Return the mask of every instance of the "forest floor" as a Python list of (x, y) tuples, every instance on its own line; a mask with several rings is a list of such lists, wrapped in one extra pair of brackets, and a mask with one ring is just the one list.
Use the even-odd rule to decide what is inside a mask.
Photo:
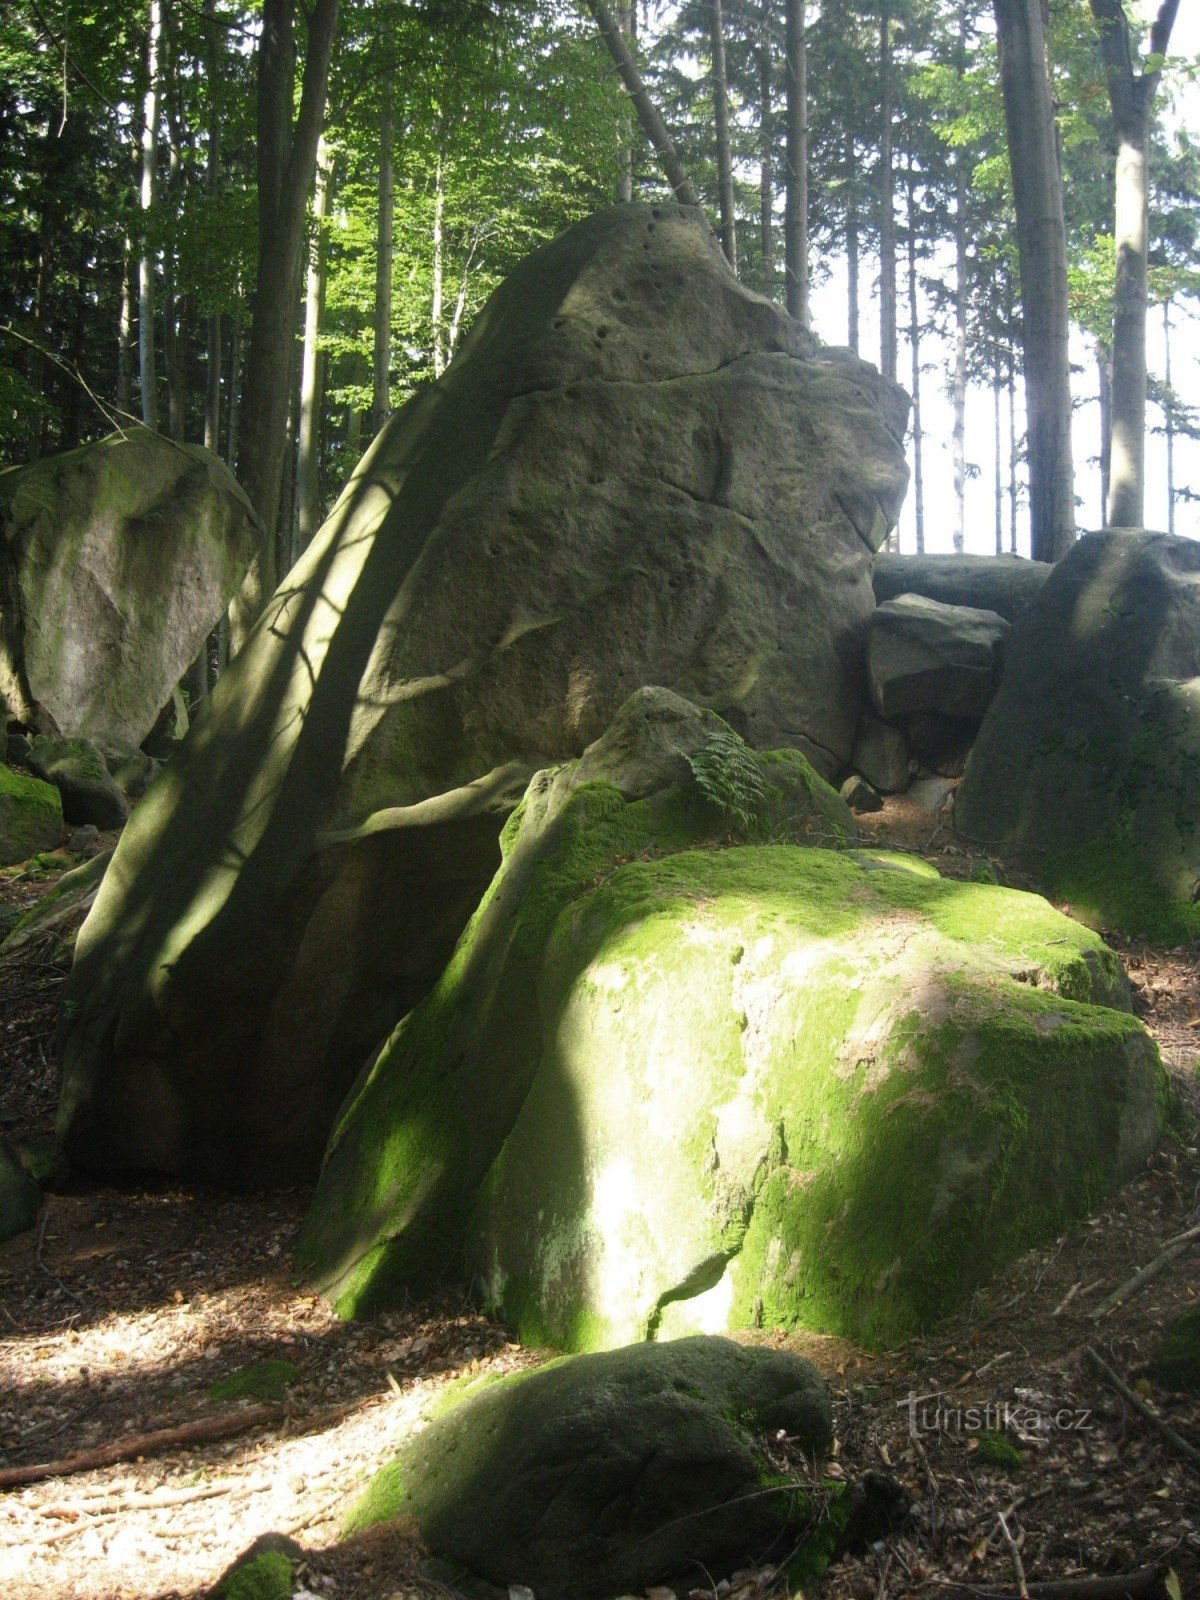
[[(288, 1281), (289, 1244), (307, 1205), (305, 1191), (241, 1198), (164, 1180), (118, 1186), (77, 1180), (49, 1197), (41, 1227), (0, 1248), (0, 1468), (56, 1460), (78, 1450), (132, 1439), (127, 1460), (0, 1491), (0, 1593), (8, 1600), (176, 1600), (201, 1595), (251, 1540), (271, 1529), (291, 1534), (306, 1550), (297, 1588), (312, 1600), (373, 1600), (450, 1594), (420, 1570), (422, 1553), (403, 1530), (339, 1543), (343, 1514), (369, 1478), (391, 1455), (435, 1390), (457, 1376), (538, 1362), (459, 1297), (418, 1303), (367, 1324), (346, 1324)], [(1026, 1256), (928, 1335), (880, 1356), (816, 1335), (772, 1341), (806, 1354), (824, 1374), (835, 1400), (837, 1443), (829, 1473), (852, 1480), (869, 1468), (896, 1476), (912, 1496), (912, 1512), (896, 1537), (830, 1568), (820, 1600), (899, 1600), (900, 1596), (947, 1597), (955, 1586), (1014, 1594), (1043, 1580), (1123, 1573), (1161, 1563), (1178, 1575), (1179, 1595), (1200, 1595), (1200, 1476), (1158, 1426), (1117, 1394), (1086, 1353), (1091, 1346), (1178, 1435), (1200, 1448), (1200, 1403), (1156, 1391), (1144, 1371), (1166, 1321), (1200, 1300), (1199, 1244), (1105, 1316), (1095, 1314), (1107, 1296), (1200, 1218), (1200, 1156), (1195, 1136), (1165, 1141), (1142, 1175), (1105, 1208), (1048, 1248)], [(0, 1129), (15, 1139), (51, 1131), (56, 1093), (55, 1023), (66, 960), (44, 945), (0, 973)], [(1130, 972), (1137, 1011), (1156, 1038), (1186, 1106), (1200, 1114), (1200, 946), (1166, 950), (1116, 941)], [(864, 823), (879, 840), (921, 851), (949, 876), (968, 876), (979, 863), (931, 818), (900, 800)], [(769, 1566), (715, 1586), (721, 1600), (774, 1600), (788, 1588)], [(0, 904), (28, 904), (56, 880), (0, 873)], [(141, 1439), (141, 1435), (205, 1422), (244, 1430), (207, 1442)], [(1017, 1447), (1004, 1464), (979, 1424)], [(267, 1358), (290, 1364), (255, 1376), (245, 1369)], [(706, 1577), (682, 1597), (715, 1594)], [(282, 1373), (291, 1380), (274, 1398), (265, 1392)]]

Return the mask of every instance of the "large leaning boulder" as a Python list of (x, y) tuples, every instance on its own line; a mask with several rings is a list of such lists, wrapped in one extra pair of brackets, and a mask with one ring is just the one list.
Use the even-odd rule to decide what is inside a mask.
[(749, 1564), (784, 1563), (806, 1550), (810, 1566), (817, 1546), (828, 1557), (833, 1507), (824, 1507), (797, 1482), (789, 1486), (771, 1460), (771, 1445), (781, 1434), (818, 1464), (832, 1440), (831, 1409), (825, 1385), (811, 1364), (785, 1351), (744, 1348), (721, 1338), (696, 1338), (553, 1361), (539, 1370), (478, 1382), (432, 1419), (375, 1478), (346, 1520), (351, 1533), (397, 1516), (416, 1522), (423, 1543), (464, 1577), (508, 1589), (521, 1584), (543, 1600), (597, 1600), (634, 1593), (694, 1570), (700, 1562), (715, 1580)]
[[(451, 1274), (480, 1282), (490, 1306), (529, 1343), (581, 1350), (688, 1333), (801, 1324), (870, 1342), (893, 1343), (947, 1309), (1016, 1251), (1086, 1210), (1144, 1160), (1158, 1131), (1159, 1068), (1153, 1043), (1128, 1010), (1128, 987), (1118, 962), (1096, 937), (1030, 894), (943, 880), (916, 858), (825, 847), (848, 842), (831, 795), (796, 753), (754, 754), (723, 735), (688, 755), (684, 772), (644, 773), (631, 789), (603, 739), (575, 766), (539, 775), (506, 832), (504, 864), (435, 991), (404, 1021), (346, 1102), (298, 1245), (301, 1273), (345, 1314), (367, 1314)], [(708, 809), (723, 795), (724, 826), (715, 832)]]
[(981, 719), (990, 704), (1001, 676), (1004, 642), (1010, 626), (995, 612), (942, 603), (913, 593), (880, 604), (871, 619), (867, 644), (867, 673), (871, 702), (883, 718), (931, 712), (943, 717)]
[(881, 604), (905, 594), (919, 594), (948, 605), (963, 606), (995, 612), (1012, 624), (1035, 599), (1053, 569), (1051, 564), (1007, 555), (992, 556), (928, 554), (911, 555), (880, 552), (873, 570), (873, 585), (877, 601)]
[[(797, 745), (831, 773), (848, 757), (857, 724), (872, 556), (897, 514), (906, 479), (902, 445), (907, 399), (849, 352), (817, 350), (806, 330), (734, 280), (698, 215), (681, 208), (631, 206), (600, 212), (526, 260), (486, 305), (450, 369), (390, 421), (130, 825), (79, 945), (65, 1049), (63, 1129), (76, 1160), (155, 1167), (238, 1183), (292, 1180), (315, 1169), (335, 1108), (365, 1057), (436, 976), (497, 863), (500, 822), (533, 768), (580, 754), (638, 686), (660, 682), (719, 712), (757, 746)], [(453, 829), (468, 807), (470, 849), (460, 849)]]
[(1085, 535), (1055, 568), (1036, 602), (1011, 631), (1002, 686), (981, 730), (956, 797), (955, 824), (962, 833), (992, 849), (1023, 855), (1048, 888), (1090, 919), (1152, 937), (1188, 938), (1200, 929), (1200, 716), (1200, 542), (1151, 532), (1116, 530)]
[(11, 714), (37, 732), (66, 736), (108, 734), (138, 746), (237, 588), (254, 548), (256, 517), (229, 470), (211, 452), (136, 428), (26, 466), (0, 472), (0, 691), (7, 697)]

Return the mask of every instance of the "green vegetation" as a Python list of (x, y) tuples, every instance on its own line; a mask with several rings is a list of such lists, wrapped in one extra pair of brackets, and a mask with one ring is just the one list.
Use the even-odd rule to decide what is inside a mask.
[(207, 1390), (208, 1397), (215, 1401), (250, 1399), (262, 1402), (277, 1402), (284, 1398), (287, 1390), (300, 1376), (298, 1368), (291, 1362), (275, 1358), (265, 1358), (238, 1369), (210, 1384)]
[(294, 1564), (288, 1556), (277, 1550), (265, 1550), (234, 1570), (218, 1587), (215, 1593), (215, 1600), (290, 1600), (293, 1590)]
[(1200, 1307), (1183, 1313), (1172, 1323), (1151, 1364), (1151, 1375), (1168, 1389), (1200, 1395)]

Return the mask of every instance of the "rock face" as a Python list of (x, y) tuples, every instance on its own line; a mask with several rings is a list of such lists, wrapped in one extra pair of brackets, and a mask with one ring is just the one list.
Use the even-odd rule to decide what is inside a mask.
[[(1128, 1012), (1127, 982), (1112, 952), (1034, 895), (943, 880), (916, 858), (749, 841), (791, 839), (838, 842), (835, 800), (794, 754), (724, 749), (721, 783), (698, 750), (686, 762), (697, 784), (622, 793), (601, 741), (576, 768), (538, 775), (505, 836), (505, 863), (437, 988), (403, 1023), (351, 1096), (334, 1134), (299, 1248), (301, 1272), (346, 1314), (368, 1313), (444, 1276), (470, 1275), (524, 1342), (581, 1350), (694, 1332), (803, 1324), (868, 1342), (895, 1342), (951, 1306), (1009, 1256), (1083, 1210), (1143, 1161), (1157, 1133), (1159, 1069), (1153, 1043)], [(695, 801), (715, 792), (743, 796), (718, 836)]]
[(695, 1338), (560, 1360), (535, 1371), (478, 1383), (447, 1412), (435, 1417), (374, 1480), (346, 1522), (349, 1533), (397, 1516), (415, 1517), (423, 1543), (475, 1580), (528, 1587), (542, 1600), (586, 1600), (635, 1593), (703, 1564), (716, 1581), (735, 1568), (798, 1557), (803, 1567), (809, 1544), (831, 1544), (807, 1493), (782, 1491), (765, 1446), (782, 1430), (811, 1458), (821, 1459), (831, 1440), (831, 1409), (823, 1381), (809, 1362), (784, 1351), (744, 1348), (723, 1339)]
[(28, 762), (34, 775), (57, 788), (61, 797), (63, 817), (67, 823), (74, 825), (94, 824), (98, 829), (115, 829), (123, 826), (130, 813), (129, 803), (109, 771), (100, 750), (88, 740), (39, 735), (32, 741)]
[(252, 553), (256, 517), (233, 477), (212, 453), (137, 429), (0, 475), (0, 686), (15, 717), (38, 732), (70, 736), (106, 733), (138, 746), (235, 592)]
[[(372, 1047), (444, 965), (447, 942), (423, 936), (432, 903), (451, 944), (497, 865), (498, 800), (462, 865), (462, 895), (438, 888), (452, 849), (405, 881), (411, 854), (389, 857), (386, 819), (474, 786), (504, 787), (491, 773), (531, 768), (578, 754), (606, 728), (625, 697), (645, 683), (663, 683), (722, 713), (756, 745), (800, 745), (831, 772), (850, 754), (861, 693), (861, 639), (871, 610), (870, 559), (898, 510), (906, 478), (901, 442), (908, 403), (900, 390), (846, 352), (815, 351), (807, 332), (735, 281), (697, 217), (681, 208), (629, 206), (597, 214), (528, 259), (493, 296), (449, 371), (399, 412), (373, 445), (331, 515), (134, 818), (84, 934), (70, 991), (79, 1006), (66, 1041), (65, 1132), (79, 1160), (166, 1168), (229, 1181), (292, 1180), (314, 1168), (335, 1106)], [(334, 981), (320, 963), (334, 950)]]
[(883, 603), (908, 593), (921, 595), (946, 604), (993, 611), (1012, 624), (1036, 597), (1053, 569), (1050, 564), (1009, 556), (930, 555), (902, 555), (882, 553), (876, 559), (873, 574), (873, 586), (877, 601)]
[(0, 1244), (35, 1226), (42, 1208), (43, 1198), (41, 1188), (30, 1176), (5, 1139), (0, 1138)]
[(62, 839), (64, 828), (61, 802), (58, 792), (52, 785), (0, 764), (0, 866), (21, 862), (42, 851), (56, 848)]
[(1151, 532), (1108, 531), (1086, 535), (1055, 568), (1037, 601), (1012, 631), (1002, 687), (981, 729), (956, 798), (955, 825), (967, 836), (1000, 850), (1026, 853), (1053, 893), (1071, 900), (1082, 913), (1144, 935), (1183, 938), (1200, 933), (1200, 912), (1194, 906), (1200, 881), (1200, 543)]
[(879, 606), (872, 617), (867, 641), (867, 670), (871, 702), (883, 718), (931, 712), (947, 717), (982, 719), (993, 697), (1000, 677), (1008, 625), (997, 613), (950, 605), (918, 595), (907, 594)]

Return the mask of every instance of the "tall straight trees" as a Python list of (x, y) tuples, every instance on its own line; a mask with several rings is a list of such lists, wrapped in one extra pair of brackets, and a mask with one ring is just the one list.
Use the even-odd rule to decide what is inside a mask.
[(296, 61), (296, 0), (264, 0), (257, 64), (257, 148), (258, 252), (255, 294), (242, 402), (238, 476), (262, 523), (259, 548), (231, 610), (231, 651), (239, 649), (276, 585), (275, 534), (283, 463), (301, 277), (305, 260), (307, 208), (314, 181), (317, 150), (323, 120), (330, 61), (337, 26), (338, 0), (313, 0), (306, 12), (307, 26), (299, 107), (293, 115)]
[(786, 85), (785, 279), (787, 311), (807, 326), (809, 319), (807, 63), (806, 0), (786, 0), (785, 19)]
[(738, 270), (735, 203), (730, 126), (728, 78), (726, 60), (725, 31), (722, 0), (709, 0), (709, 17), (711, 48), (711, 72), (719, 195), (720, 235), (723, 250), (734, 273)]
[(1061, 179), (1040, 0), (993, 0), (1019, 252), (1027, 423), (1032, 557), (1054, 562), (1069, 550), (1075, 531), (1068, 348), (1067, 262)]
[(1146, 398), (1146, 332), (1148, 289), (1148, 164), (1152, 107), (1180, 0), (1162, 0), (1151, 31), (1149, 65), (1142, 71), (1135, 70), (1129, 22), (1121, 0), (1091, 0), (1091, 11), (1097, 21), (1117, 145), (1115, 184), (1115, 218), (1116, 278), (1111, 352), (1112, 380), (1108, 442), (1109, 472), (1105, 517), (1108, 526), (1140, 527), (1144, 523)]
[(155, 263), (153, 232), (157, 194), (157, 167), (160, 82), (160, 55), (162, 43), (162, 14), (160, 0), (149, 0), (146, 42), (146, 85), (142, 108), (140, 198), (142, 232), (139, 261), (139, 315), (138, 338), (142, 421), (145, 426), (156, 431), (158, 427), (158, 408), (155, 348)]

